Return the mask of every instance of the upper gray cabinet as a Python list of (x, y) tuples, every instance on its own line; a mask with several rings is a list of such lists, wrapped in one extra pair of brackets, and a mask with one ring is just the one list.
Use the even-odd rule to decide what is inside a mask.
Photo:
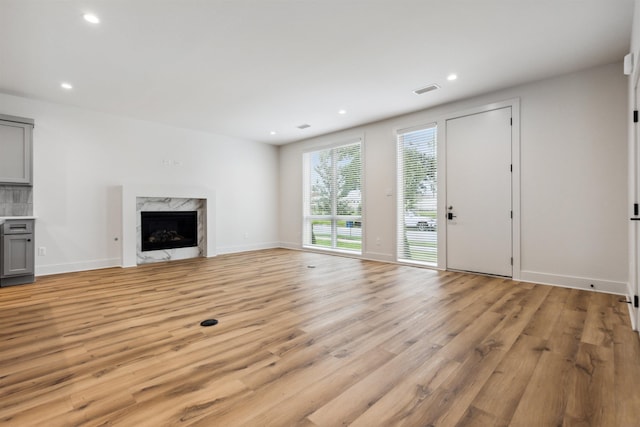
[(32, 137), (34, 122), (32, 119), (18, 117), (0, 114), (0, 184), (23, 185), (32, 185)]

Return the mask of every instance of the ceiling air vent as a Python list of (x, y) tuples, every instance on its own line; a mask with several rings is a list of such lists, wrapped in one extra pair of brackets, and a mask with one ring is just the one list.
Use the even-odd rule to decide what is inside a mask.
[(310, 126), (311, 125), (304, 123), (306, 124), (302, 124), (298, 126), (297, 127), (297, 128), (302, 130), (303, 129), (309, 128)]
[(422, 94), (439, 89), (441, 86), (437, 84), (432, 84), (425, 87), (414, 90), (413, 92), (418, 95)]

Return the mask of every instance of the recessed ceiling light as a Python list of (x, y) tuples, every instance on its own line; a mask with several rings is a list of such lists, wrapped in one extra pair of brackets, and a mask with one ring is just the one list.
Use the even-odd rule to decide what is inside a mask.
[(94, 14), (90, 13), (85, 13), (83, 16), (84, 19), (88, 22), (93, 23), (91, 24), (96, 24), (100, 23), (100, 19)]
[(69, 83), (65, 82), (64, 82), (60, 85), (63, 89), (70, 90), (74, 87)]
[(342, 109), (338, 111), (338, 114), (343, 115), (347, 114), (346, 113), (346, 110)]
[(276, 135), (277, 132), (275, 131), (270, 131), (270, 135)]
[(451, 74), (447, 76), (447, 80), (449, 81), (453, 81), (457, 79), (459, 77), (455, 74)]

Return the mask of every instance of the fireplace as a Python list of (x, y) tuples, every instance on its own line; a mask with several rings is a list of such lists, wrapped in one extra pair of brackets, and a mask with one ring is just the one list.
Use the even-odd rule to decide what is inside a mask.
[(194, 247), (198, 246), (197, 227), (198, 229), (197, 211), (141, 211), (141, 251), (149, 251), (190, 247)]

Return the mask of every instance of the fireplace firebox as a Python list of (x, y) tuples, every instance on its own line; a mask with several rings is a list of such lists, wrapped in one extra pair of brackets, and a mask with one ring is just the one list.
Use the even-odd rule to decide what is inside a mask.
[(197, 211), (141, 211), (141, 251), (148, 251), (189, 247), (194, 247), (198, 245), (197, 226)]

